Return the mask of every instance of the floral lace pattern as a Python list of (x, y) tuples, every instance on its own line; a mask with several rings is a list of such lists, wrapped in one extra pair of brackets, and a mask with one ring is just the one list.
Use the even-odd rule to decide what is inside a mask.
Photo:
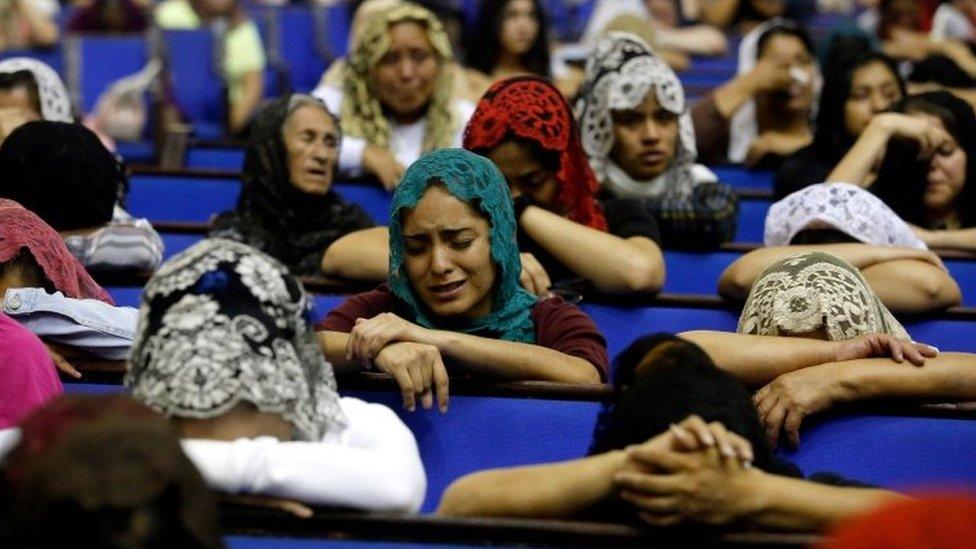
[(882, 201), (870, 192), (858, 186), (846, 183), (822, 183), (794, 192), (771, 206), (766, 218), (764, 240), (766, 246), (780, 246), (789, 244), (797, 233), (805, 229), (826, 228), (836, 229), (866, 244), (927, 249), (925, 243), (915, 235), (909, 226)]
[(71, 104), (67, 90), (58, 74), (50, 67), (44, 63), (37, 60), (25, 57), (15, 57), (0, 61), (0, 73), (11, 73), (26, 70), (32, 74), (37, 84), (41, 107), (41, 114), (44, 120), (73, 123)]
[(263, 412), (280, 414), (294, 426), (297, 439), (319, 441), (327, 430), (346, 421), (338, 405), (334, 375), (317, 344), (306, 314), (309, 304), (308, 296), (283, 265), (244, 244), (222, 239), (208, 239), (192, 247), (165, 263), (146, 285), (129, 370), (124, 381), (136, 398), (170, 417), (211, 418), (222, 415), (241, 402), (249, 402)]
[(589, 164), (575, 128), (572, 112), (559, 91), (547, 81), (536, 77), (512, 77), (493, 84), (478, 103), (464, 133), (464, 149), (478, 151), (493, 148), (513, 136), (532, 141), (543, 149), (559, 154), (559, 168), (556, 177), (560, 185), (558, 198), (571, 220), (601, 230), (607, 230), (607, 224), (602, 212), (594, 197), (599, 188), (599, 184)]
[(863, 334), (884, 333), (905, 340), (911, 339), (905, 330), (880, 301), (856, 268), (837, 256), (822, 252), (809, 252), (782, 259), (769, 267), (753, 285), (739, 320), (737, 332), (759, 335), (795, 335), (808, 333), (823, 329), (832, 341), (848, 340)]
[(115, 304), (110, 295), (94, 281), (78, 260), (72, 255), (59, 234), (36, 215), (12, 200), (0, 199), (0, 265), (18, 256), (25, 247), (43, 271), (46, 278), (67, 297), (82, 299), (95, 299), (111, 304)]
[[(694, 127), (686, 104), (683, 87), (672, 69), (640, 38), (632, 34), (621, 32), (612, 32), (598, 44), (587, 60), (584, 83), (574, 107), (576, 116), (579, 121), (582, 145), (599, 180), (610, 187), (619, 196), (628, 197), (658, 198), (666, 195), (684, 198), (690, 196), (697, 182), (692, 167), (697, 156)], [(672, 165), (665, 173), (651, 181), (635, 181), (609, 158), (614, 142), (612, 111), (632, 109), (640, 105), (652, 88), (659, 105), (665, 110), (678, 116), (678, 140)], [(713, 174), (710, 181), (716, 181)]]

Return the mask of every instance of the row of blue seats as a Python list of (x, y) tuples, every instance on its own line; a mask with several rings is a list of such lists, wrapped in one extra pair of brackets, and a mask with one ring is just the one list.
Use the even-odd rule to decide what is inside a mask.
[[(459, 476), (479, 470), (571, 459), (584, 455), (587, 451), (600, 404), (594, 401), (515, 398), (492, 396), (452, 396), (448, 414), (421, 410), (410, 412), (403, 410), (399, 392), (392, 391), (343, 391), (344, 395), (384, 404), (395, 410), (415, 435), (428, 476), (428, 489), (422, 512), (429, 513), (435, 509), (445, 488)], [(865, 411), (843, 415), (828, 415), (807, 419), (804, 427), (801, 446), (797, 450), (781, 449), (778, 453), (794, 462), (807, 474), (829, 471), (856, 480), (898, 490), (923, 490), (950, 486), (976, 488), (976, 461), (971, 459), (976, 447), (976, 423), (970, 419), (934, 417), (906, 409), (900, 414)], [(119, 385), (69, 384), (68, 391), (113, 392), (123, 390)]]
[[(153, 220), (172, 221), (206, 222), (213, 214), (235, 207), (240, 184), (236, 178), (194, 178), (139, 174), (132, 177), (127, 207), (133, 214)], [(720, 273), (739, 256), (739, 251), (688, 252), (668, 251), (666, 256), (669, 272), (664, 291), (677, 293), (714, 294)], [(362, 205), (378, 223), (385, 224), (388, 217), (390, 195), (376, 185), (335, 183), (336, 190), (349, 200)], [(735, 241), (749, 243), (762, 242), (765, 215), (770, 203), (765, 199), (744, 199), (740, 202), (739, 225)], [(965, 305), (976, 305), (976, 260), (947, 260), (947, 265), (962, 289)], [(199, 235), (167, 233), (163, 235), (166, 245), (166, 256), (170, 257), (199, 240)]]
[[(192, 169), (206, 169), (239, 171), (243, 168), (244, 152), (241, 148), (195, 147), (188, 150), (185, 160), (186, 167)], [(774, 173), (766, 170), (751, 170), (733, 166), (731, 167), (715, 167), (711, 168), (722, 182), (737, 188), (757, 189), (771, 192), (773, 185)]]
[[(647, 333), (662, 332), (678, 333), (684, 331), (700, 329), (727, 331), (736, 331), (739, 312), (730, 305), (706, 305), (689, 307), (675, 304), (636, 302), (626, 305), (611, 303), (589, 302), (585, 300), (579, 305), (594, 321), (606, 338), (610, 356), (614, 356), (639, 337)], [(976, 353), (976, 321), (964, 315), (933, 315), (925, 317), (902, 317), (906, 330), (917, 340), (925, 342), (945, 350)], [(108, 286), (108, 290), (119, 305), (138, 307), (142, 289), (137, 286)], [(321, 318), (345, 299), (345, 295), (315, 295), (316, 318)], [(689, 276), (694, 272), (694, 264), (684, 265)], [(714, 286), (710, 293), (714, 294)]]
[[(140, 174), (130, 177), (130, 190), (126, 203), (128, 208), (133, 214), (153, 220), (205, 222), (214, 214), (232, 208), (236, 203), (240, 188), (239, 178), (233, 177), (220, 177), (206, 178)], [(362, 205), (377, 222), (385, 223), (389, 216), (390, 195), (377, 184), (356, 184), (336, 183), (333, 188), (348, 200)], [(735, 238), (735, 242), (759, 242), (763, 240), (764, 221), (771, 200), (760, 198), (742, 198), (740, 202), (739, 227)]]

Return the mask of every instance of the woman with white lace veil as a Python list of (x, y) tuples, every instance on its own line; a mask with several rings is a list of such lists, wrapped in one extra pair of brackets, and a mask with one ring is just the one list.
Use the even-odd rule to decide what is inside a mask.
[(388, 407), (338, 396), (333, 372), (316, 343), (309, 319), (311, 301), (298, 281), (276, 260), (244, 244), (224, 239), (207, 239), (171, 259), (148, 281), (143, 294), (139, 325), (125, 382), (135, 398), (172, 419), (184, 440), (184, 449), (212, 487), (226, 492), (281, 497), (314, 504), (393, 512), (417, 512), (424, 497), (426, 479), (413, 435)]
[(72, 105), (67, 90), (57, 72), (43, 62), (27, 57), (14, 57), (0, 61), (0, 143), (18, 127), (29, 121), (42, 120), (61, 122), (73, 122)]
[(715, 173), (695, 162), (697, 154), (694, 129), (681, 84), (676, 75), (658, 55), (639, 37), (630, 33), (612, 32), (597, 44), (586, 65), (586, 77), (575, 103), (575, 112), (580, 128), (582, 145), (592, 167), (605, 192), (617, 198), (641, 200), (659, 225), (664, 246), (713, 246), (733, 238), (736, 230), (737, 198), (730, 187), (719, 184)]
[(839, 256), (859, 269), (864, 278), (883, 303), (895, 312), (914, 313), (936, 310), (960, 304), (960, 290), (937, 255), (930, 251), (921, 239), (916, 236), (910, 227), (879, 199), (866, 190), (851, 184), (833, 183), (815, 185), (794, 193), (772, 205), (766, 218), (765, 247), (754, 250), (740, 257), (723, 272), (719, 281), (719, 293), (733, 299), (744, 299), (764, 270), (777, 261), (804, 251), (823, 251)]
[[(6, 108), (14, 106), (26, 109), (37, 119), (61, 122), (73, 122), (72, 107), (69, 95), (65, 86), (57, 72), (46, 64), (38, 60), (26, 57), (14, 57), (0, 61), (0, 107)], [(27, 103), (13, 103), (10, 95), (17, 87), (24, 90), (29, 100)]]

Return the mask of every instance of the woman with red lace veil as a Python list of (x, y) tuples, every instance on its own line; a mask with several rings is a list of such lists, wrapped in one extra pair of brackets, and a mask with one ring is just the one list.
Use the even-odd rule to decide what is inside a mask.
[(597, 291), (606, 293), (651, 292), (659, 290), (663, 284), (665, 270), (656, 223), (639, 202), (631, 199), (596, 199), (599, 185), (581, 145), (572, 111), (558, 90), (546, 80), (535, 77), (515, 77), (496, 82), (481, 99), (465, 131), (463, 147), (491, 159), (506, 178), (514, 202), (523, 264), (523, 280), (529, 289), (540, 294), (574, 279), (587, 279)]

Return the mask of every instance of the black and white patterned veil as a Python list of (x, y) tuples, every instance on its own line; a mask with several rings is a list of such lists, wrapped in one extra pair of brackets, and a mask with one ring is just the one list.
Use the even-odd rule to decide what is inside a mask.
[(340, 408), (333, 371), (316, 342), (309, 316), (309, 298), (300, 284), (280, 262), (244, 244), (224, 239), (206, 239), (167, 261), (148, 282), (143, 293), (138, 326), (125, 383), (137, 399), (168, 416), (206, 419), (220, 416), (244, 401), (263, 412), (280, 414), (294, 426), (295, 439), (317, 441), (330, 429), (344, 425), (346, 420)]
[(66, 88), (57, 72), (45, 63), (28, 57), (14, 57), (0, 61), (0, 73), (13, 73), (21, 71), (27, 71), (31, 73), (37, 85), (42, 117), (46, 121), (65, 122), (73, 122), (71, 101)]
[[(705, 167), (695, 165), (697, 153), (693, 123), (686, 102), (683, 88), (676, 74), (641, 38), (631, 33), (611, 32), (597, 44), (587, 60), (584, 82), (575, 102), (574, 109), (580, 128), (583, 148), (598, 179), (618, 196), (632, 198), (689, 197), (696, 183), (718, 180)], [(651, 181), (637, 181), (632, 178), (609, 157), (614, 144), (613, 124), (611, 111), (633, 109), (640, 105), (652, 89), (659, 104), (662, 108), (678, 116), (679, 133), (672, 165), (661, 175)]]

